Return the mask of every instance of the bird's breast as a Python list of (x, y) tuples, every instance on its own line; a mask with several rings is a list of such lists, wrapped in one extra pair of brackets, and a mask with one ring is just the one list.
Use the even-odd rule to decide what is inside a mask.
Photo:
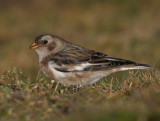
[(45, 63), (45, 64), (42, 62), (40, 62), (39, 65), (42, 72), (46, 77), (50, 79), (55, 80), (55, 76), (51, 69), (49, 67), (48, 63)]

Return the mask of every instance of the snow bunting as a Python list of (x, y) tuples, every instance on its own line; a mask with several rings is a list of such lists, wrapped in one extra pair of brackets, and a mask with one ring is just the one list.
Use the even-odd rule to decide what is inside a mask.
[(39, 58), (39, 65), (41, 70), (45, 76), (52, 80), (54, 80), (58, 83), (61, 83), (67, 85), (88, 85), (96, 82), (102, 78), (107, 76), (115, 72), (128, 70), (135, 69), (150, 69), (151, 67), (147, 65), (143, 64), (139, 64), (135, 62), (118, 58), (112, 57), (102, 53), (87, 49), (78, 45), (71, 43), (59, 37), (54, 35), (45, 34), (37, 37), (36, 38), (33, 43), (30, 47), (31, 48), (36, 51), (37, 54)]

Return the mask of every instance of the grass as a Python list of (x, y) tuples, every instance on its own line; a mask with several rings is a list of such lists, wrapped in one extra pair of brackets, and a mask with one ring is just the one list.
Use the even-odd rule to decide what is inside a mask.
[[(36, 120), (60, 120), (58, 121), (66, 120), (70, 121), (79, 120), (101, 120), (126, 121), (153, 121), (160, 120), (160, 75), (160, 55), (159, 57), (160, 49), (160, 27), (159, 25), (160, 17), (159, 13), (160, 9), (158, 0), (136, 0), (132, 1), (124, 0), (83, 0), (79, 1), (71, 0), (62, 1), (58, 0), (47, 0), (43, 1), (35, 0), (16, 0), (12, 1), (6, 0), (4, 1), (0, 0), (0, 86), (0, 120), (6, 121), (15, 120), (25, 121)], [(56, 84), (47, 79), (41, 74), (37, 77), (37, 73), (39, 69), (36, 54), (32, 51), (28, 49), (36, 36), (44, 33), (48, 33), (57, 35), (67, 40), (81, 45), (87, 48), (93, 49), (107, 54), (114, 57), (118, 57), (135, 61), (141, 63), (145, 63), (154, 67), (154, 70), (146, 71), (137, 71), (121, 72), (113, 74), (95, 84), (82, 88), (77, 91), (72, 91), (73, 87), (66, 87), (62, 85), (59, 86), (57, 91), (54, 91)]]
[(59, 86), (57, 91), (54, 91), (56, 84), (46, 79), (40, 74), (36, 82), (26, 77), (21, 69), (12, 68), (1, 76), (0, 81), (0, 119), (4, 121), (7, 120), (46, 120), (66, 120), (70, 121), (75, 120), (99, 120), (128, 121), (136, 121), (134, 120), (147, 121), (160, 120), (160, 112), (159, 108), (160, 104), (159, 102), (160, 100), (159, 96), (160, 92), (160, 73), (158, 70), (144, 71), (130, 71), (124, 74), (123, 78), (119, 79), (111, 76), (107, 78), (104, 78), (97, 83), (93, 85), (88, 86), (81, 88), (77, 91), (76, 90), (72, 91), (72, 87), (66, 87), (62, 85)]

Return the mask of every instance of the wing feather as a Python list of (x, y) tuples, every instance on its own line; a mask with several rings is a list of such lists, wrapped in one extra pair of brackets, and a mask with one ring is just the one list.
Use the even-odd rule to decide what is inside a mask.
[(98, 71), (102, 70), (113, 69), (117, 67), (121, 67), (125, 68), (129, 66), (132, 67), (134, 66), (149, 67), (148, 65), (137, 64), (136, 62), (131, 61), (123, 59), (112, 57), (99, 52), (94, 52), (96, 51), (86, 49), (77, 45), (76, 46), (70, 45), (71, 46), (67, 46), (67, 48), (65, 48), (60, 52), (53, 55), (50, 55), (49, 60), (50, 61), (51, 61), (58, 66), (54, 67), (57, 70), (63, 72), (74, 72), (91, 71)]

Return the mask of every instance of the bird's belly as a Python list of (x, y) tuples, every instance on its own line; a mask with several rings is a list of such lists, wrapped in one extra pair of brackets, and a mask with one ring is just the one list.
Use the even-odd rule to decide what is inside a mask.
[(88, 85), (96, 82), (101, 79), (101, 78), (105, 76), (103, 73), (87, 72), (60, 72), (56, 70), (53, 70), (55, 71), (51, 71), (53, 72), (55, 76), (54, 80), (55, 80), (59, 83), (61, 83), (67, 85), (83, 85), (81, 86), (85, 85)]
[(102, 78), (103, 77), (108, 75), (110, 74), (103, 71), (90, 71), (74, 72), (63, 72), (59, 71), (52, 67), (48, 66), (49, 67), (43, 66), (41, 64), (41, 70), (45, 76), (52, 80), (54, 80), (58, 83), (61, 83), (67, 85), (88, 85), (96, 82)]
[(73, 72), (63, 72), (56, 69), (56, 65), (55, 67), (52, 63), (52, 66), (48, 64), (47, 66), (49, 67), (43, 66), (41, 66), (41, 69), (44, 74), (45, 75), (52, 80), (54, 80), (58, 83), (61, 83), (67, 85), (88, 85), (96, 82), (103, 77), (109, 75), (108, 72), (100, 71), (89, 71)]

